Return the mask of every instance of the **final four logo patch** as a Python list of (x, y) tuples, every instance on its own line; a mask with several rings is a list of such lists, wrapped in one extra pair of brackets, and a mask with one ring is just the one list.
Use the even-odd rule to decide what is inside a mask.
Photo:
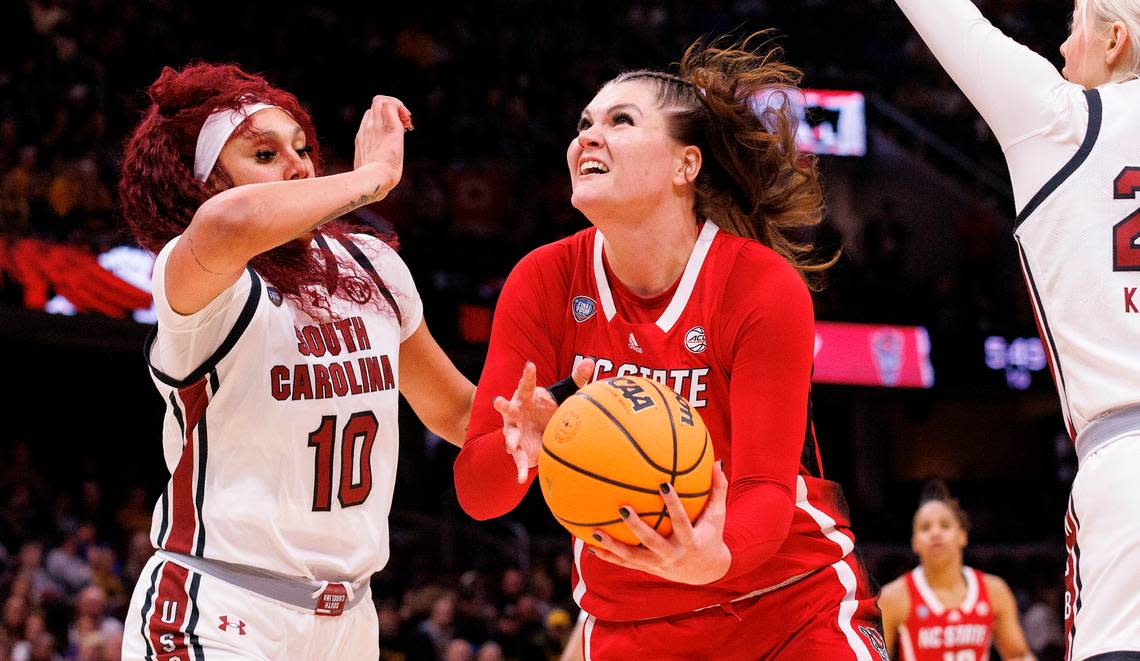
[(271, 286), (267, 286), (266, 291), (267, 295), (270, 300), (275, 306), (280, 307), (282, 303), (282, 296), (276, 288)]
[(572, 301), (572, 312), (576, 321), (580, 323), (585, 321), (592, 317), (596, 312), (597, 307), (594, 300), (585, 296), (577, 296)]

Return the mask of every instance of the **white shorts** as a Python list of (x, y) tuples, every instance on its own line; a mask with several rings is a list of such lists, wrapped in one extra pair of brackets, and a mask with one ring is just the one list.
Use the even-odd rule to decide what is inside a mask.
[(339, 616), (327, 617), (269, 598), (156, 556), (148, 561), (134, 591), (125, 625), (122, 651), (124, 660), (171, 661), (208, 661), (299, 659), (352, 659), (373, 660), (379, 658), (377, 614), (369, 595)]
[(1140, 652), (1140, 542), (1140, 431), (1113, 440), (1098, 448), (1082, 461), (1074, 481), (1065, 523), (1068, 558), (1066, 569), (1065, 619), (1069, 661), (1079, 661), (1110, 652)]

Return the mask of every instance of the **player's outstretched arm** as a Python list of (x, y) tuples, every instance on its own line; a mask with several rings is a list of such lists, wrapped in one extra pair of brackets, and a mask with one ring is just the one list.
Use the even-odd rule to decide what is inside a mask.
[(171, 307), (180, 314), (191, 314), (201, 309), (236, 281), (252, 257), (297, 238), (361, 206), (383, 199), (402, 177), (404, 131), (411, 125), (410, 115), (400, 100), (378, 95), (362, 120), (356, 141), (358, 167), (351, 172), (330, 176), (251, 184), (234, 187), (209, 199), (200, 207), (170, 255), (166, 270), (166, 294)]
[(1029, 647), (1019, 621), (1016, 601), (1007, 584), (999, 577), (987, 574), (983, 577), (994, 612), (995, 619), (993, 627), (994, 633), (994, 643), (1003, 659), (1014, 661), (1036, 661)]
[(422, 322), (417, 330), (400, 345), (399, 377), (400, 391), (417, 415), (427, 428), (457, 447), (461, 447), (466, 434), (476, 387), (455, 367), (428, 330), (426, 322)]
[(1006, 36), (985, 18), (971, 0), (896, 0), (896, 2), (943, 67), (983, 117), (1004, 149), (1044, 129), (1052, 123), (1056, 111), (1050, 100), (1055, 98), (1058, 88), (1069, 85), (1045, 58)]
[(466, 439), (454, 466), (454, 477), (457, 497), (465, 512), (476, 519), (484, 520), (506, 514), (522, 500), (536, 472), (528, 469), (521, 484), (518, 465), (507, 449), (503, 415), (495, 406), (496, 399), (516, 392), (526, 364), (531, 361), (535, 367), (533, 384), (550, 384), (565, 376), (559, 373), (556, 343), (561, 334), (563, 305), (555, 303), (567, 288), (566, 260), (556, 243), (539, 249), (522, 260), (512, 271), (505, 284), (496, 306), (487, 356), (477, 389)]

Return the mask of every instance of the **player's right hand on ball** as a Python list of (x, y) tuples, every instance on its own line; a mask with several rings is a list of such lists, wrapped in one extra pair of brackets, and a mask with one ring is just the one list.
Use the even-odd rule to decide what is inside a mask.
[[(513, 458), (518, 472), (517, 479), (520, 484), (525, 483), (530, 469), (537, 465), (543, 434), (558, 405), (552, 395), (546, 389), (536, 385), (537, 366), (528, 361), (525, 366), (517, 389), (510, 400), (500, 396), (495, 398), (493, 406), (502, 415), (506, 450)], [(575, 384), (580, 388), (586, 384), (593, 372), (594, 361), (587, 358), (576, 365), (572, 375)]]
[(395, 186), (401, 178), (404, 158), (404, 133), (412, 128), (411, 113), (400, 100), (389, 96), (377, 95), (373, 99), (370, 109), (365, 112), (355, 139), (354, 169), (358, 169), (364, 165), (377, 164), (382, 173), (381, 187), (386, 192)]

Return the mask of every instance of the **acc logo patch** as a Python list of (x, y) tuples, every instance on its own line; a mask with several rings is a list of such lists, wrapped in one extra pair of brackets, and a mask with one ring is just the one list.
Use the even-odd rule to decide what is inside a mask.
[(860, 626), (859, 631), (868, 641), (872, 647), (881, 657), (885, 661), (889, 661), (889, 657), (886, 645), (882, 635), (876, 628)]
[(693, 353), (701, 353), (705, 351), (707, 345), (706, 340), (705, 329), (701, 326), (696, 326), (687, 331), (685, 338), (685, 345), (688, 350)]
[(924, 605), (919, 604), (916, 608), (916, 614), (919, 619), (924, 619), (929, 617), (930, 613), (929, 609)]
[(282, 303), (282, 296), (280, 292), (276, 288), (271, 286), (267, 286), (266, 291), (267, 295), (270, 300), (275, 306), (280, 307)]
[(591, 298), (584, 296), (577, 296), (572, 301), (572, 312), (576, 321), (580, 323), (585, 321), (592, 317), (596, 313), (597, 307), (596, 302)]

